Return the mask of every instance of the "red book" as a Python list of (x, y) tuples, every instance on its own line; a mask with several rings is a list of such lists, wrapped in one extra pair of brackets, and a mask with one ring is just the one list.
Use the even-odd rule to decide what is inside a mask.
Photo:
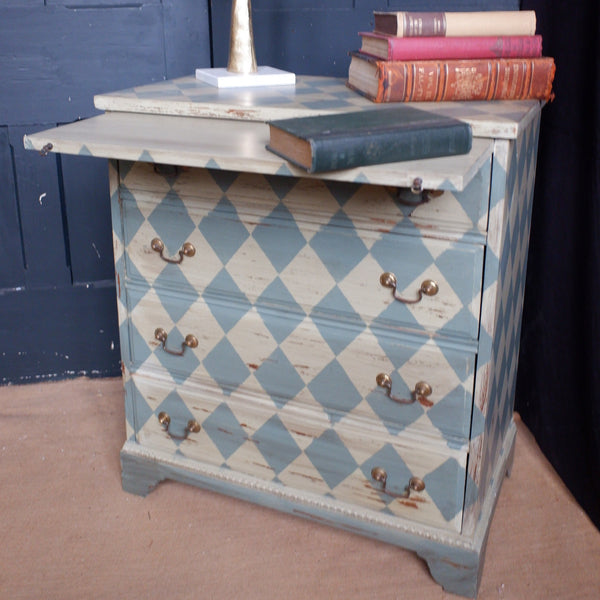
[(552, 98), (552, 84), (555, 72), (555, 64), (552, 57), (472, 59), (449, 59), (406, 61), (390, 61), (378, 59), (359, 52), (352, 52), (347, 85), (375, 102), (407, 102), (483, 100), (514, 100), (533, 99), (548, 100)]
[(373, 32), (358, 32), (362, 39), (361, 52), (385, 60), (400, 60), (405, 61), (416, 60), (455, 59), (484, 58), (530, 58), (542, 56), (542, 35), (520, 36), (479, 36), (457, 37), (399, 37)]

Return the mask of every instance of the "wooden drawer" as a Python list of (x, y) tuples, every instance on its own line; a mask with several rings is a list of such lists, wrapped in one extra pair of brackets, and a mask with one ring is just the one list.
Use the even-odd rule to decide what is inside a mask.
[[(183, 199), (170, 193), (163, 197), (151, 192), (138, 193), (138, 197), (124, 191), (125, 265), (128, 278), (179, 291), (221, 295), (246, 302), (331, 318), (394, 326), (420, 332), (438, 332), (442, 335), (478, 339), (483, 260), (483, 245), (420, 235), (419, 229), (400, 227), (393, 230), (362, 228), (363, 222), (355, 223), (341, 208), (323, 223), (290, 213), (283, 203), (276, 203), (261, 215), (238, 211), (225, 199)], [(380, 279), (387, 272), (394, 276), (395, 287), (385, 287)], [(435, 295), (428, 296), (421, 293), (430, 282), (436, 283)], [(194, 256), (179, 254), (186, 244), (193, 244)], [(182, 261), (178, 264), (167, 263), (164, 259)]]
[[(227, 397), (200, 388), (167, 386), (156, 380), (134, 376), (132, 385), (136, 441), (142, 445), (268, 481), (276, 482), (305, 493), (328, 497), (338, 501), (460, 532), (465, 480), (466, 452), (464, 448), (454, 450), (405, 435), (392, 436), (383, 427), (357, 428), (340, 423), (332, 424), (320, 413), (288, 405), (279, 409), (265, 403), (247, 401), (234, 395)], [(402, 497), (412, 478), (419, 478), (425, 489), (415, 479), (409, 497)], [(384, 485), (373, 478), (372, 473), (381, 480), (382, 470), (388, 475)]]
[(262, 215), (270, 214), (275, 203), (282, 202), (295, 216), (300, 215), (304, 221), (328, 222), (341, 209), (353, 222), (362, 224), (361, 228), (387, 228), (399, 225), (423, 227), (429, 231), (440, 231), (447, 235), (487, 231), (491, 172), (491, 157), (484, 160), (477, 156), (477, 163), (470, 164), (468, 182), (463, 189), (457, 190), (448, 182), (432, 193), (416, 194), (407, 188), (283, 176), (273, 176), (245, 173), (120, 161), (120, 183), (123, 189), (130, 191), (135, 197), (143, 197), (144, 192), (158, 193), (161, 197), (172, 194), (183, 200), (190, 199), (216, 205), (225, 197), (239, 211)]
[[(311, 407), (321, 412), (332, 422), (348, 419), (382, 422), (391, 434), (409, 428), (458, 442), (468, 438), (471, 416), (475, 354), (464, 347), (444, 345), (423, 336), (398, 335), (378, 328), (336, 323), (291, 312), (285, 313), (221, 300), (191, 299), (155, 289), (142, 290), (131, 286), (127, 291), (130, 319), (130, 350), (133, 370), (160, 372), (166, 370), (175, 383), (199, 382), (228, 396), (234, 393), (249, 393), (270, 398), (273, 406), (281, 407), (291, 402)], [(189, 333), (197, 339), (197, 347), (181, 345)], [(156, 338), (156, 328), (162, 328), (166, 336), (164, 344)], [(387, 374), (389, 386), (384, 380)]]

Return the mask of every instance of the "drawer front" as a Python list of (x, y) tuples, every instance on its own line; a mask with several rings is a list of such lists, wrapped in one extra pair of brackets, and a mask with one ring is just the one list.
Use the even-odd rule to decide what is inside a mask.
[[(170, 193), (163, 197), (146, 192), (139, 198), (124, 193), (126, 268), (128, 278), (185, 292), (218, 293), (246, 302), (300, 311), (306, 314), (401, 327), (418, 332), (430, 332), (476, 339), (478, 332), (484, 246), (418, 235), (419, 231), (397, 227), (393, 230), (358, 229), (342, 208), (325, 224), (301, 220), (279, 201), (263, 214), (240, 213), (226, 198), (210, 201), (182, 199)], [(194, 246), (193, 253), (186, 250), (186, 244)], [(382, 283), (382, 276), (387, 277), (388, 285)], [(434, 295), (428, 295), (423, 290), (433, 290)]]
[(352, 220), (365, 228), (378, 228), (404, 222), (409, 227), (424, 225), (427, 229), (458, 233), (487, 231), (491, 170), (491, 158), (478, 167), (464, 190), (459, 191), (450, 189), (421, 193), (405, 188), (330, 181), (308, 178), (296, 178), (285, 176), (265, 176), (256, 174), (139, 163), (120, 162), (120, 181), (123, 187), (138, 197), (138, 192), (155, 192), (163, 196), (171, 192), (181, 199), (191, 198), (219, 202), (224, 196), (239, 210), (253, 206), (258, 211), (271, 211), (274, 203), (281, 201), (294, 215), (302, 215), (306, 220), (317, 219), (321, 222), (328, 222), (341, 209)]
[[(220, 298), (196, 299), (175, 295), (153, 288), (143, 290), (130, 286), (127, 290), (133, 371), (167, 371), (174, 383), (199, 382), (224, 394), (247, 393), (270, 398), (273, 406), (280, 407), (289, 403), (312, 407), (333, 423), (345, 419), (381, 422), (391, 434), (409, 428), (459, 443), (468, 437), (472, 402), (475, 355), (467, 350), (443, 345), (423, 336), (407, 336), (359, 324), (335, 323), (330, 320), (311, 318), (301, 313), (283, 313), (246, 304), (227, 302)], [(198, 343), (193, 347), (183, 344), (187, 335), (194, 335)], [(155, 333), (158, 328), (165, 330), (161, 340)]]
[[(465, 480), (466, 452), (461, 450), (442, 449), (388, 434), (383, 428), (363, 430), (332, 423), (318, 415), (296, 411), (287, 406), (280, 409), (258, 404), (249, 404), (236, 398), (196, 393), (190, 389), (162, 386), (153, 380), (134, 376), (134, 415), (137, 442), (148, 447), (178, 454), (209, 465), (238, 472), (304, 492), (325, 496), (372, 511), (379, 511), (455, 531), (460, 531)], [(412, 480), (412, 490), (406, 491)]]

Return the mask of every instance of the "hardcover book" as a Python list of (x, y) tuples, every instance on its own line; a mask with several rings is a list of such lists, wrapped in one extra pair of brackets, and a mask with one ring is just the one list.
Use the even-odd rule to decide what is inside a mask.
[(459, 101), (466, 100), (524, 100), (529, 99), (548, 100), (553, 97), (552, 87), (555, 71), (555, 63), (552, 57), (525, 58), (401, 61), (386, 61), (357, 52), (352, 52), (347, 85), (375, 102)]
[(431, 37), (436, 36), (449, 37), (479, 35), (487, 36), (510, 35), (535, 35), (536, 23), (536, 16), (535, 11), (529, 11), (486, 11), (464, 12), (432, 12), (374, 11), (374, 30), (381, 33), (402, 37), (411, 37), (416, 36)]
[(311, 173), (352, 168), (361, 166), (462, 154), (468, 153), (471, 148), (472, 136), (470, 125), (454, 118), (438, 115), (431, 112), (404, 105), (398, 107), (269, 121), (270, 137), (267, 149)]
[(474, 36), (452, 37), (400, 37), (381, 34), (374, 32), (359, 32), (361, 39), (361, 52), (386, 60), (425, 60), (448, 59), (487, 58), (516, 57), (540, 57), (542, 53), (542, 35), (524, 36)]

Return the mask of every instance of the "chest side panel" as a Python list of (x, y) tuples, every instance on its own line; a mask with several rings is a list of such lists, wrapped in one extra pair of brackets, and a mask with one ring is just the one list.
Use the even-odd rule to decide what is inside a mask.
[(494, 179), (491, 189), (490, 212), (490, 227), (484, 272), (482, 315), (472, 428), (466, 503), (465, 530), (470, 531), (476, 524), (482, 504), (491, 482), (491, 474), (500, 454), (504, 437), (513, 415), (521, 321), (533, 196), (539, 129), (539, 117), (530, 122), (515, 141), (497, 142), (494, 157)]

